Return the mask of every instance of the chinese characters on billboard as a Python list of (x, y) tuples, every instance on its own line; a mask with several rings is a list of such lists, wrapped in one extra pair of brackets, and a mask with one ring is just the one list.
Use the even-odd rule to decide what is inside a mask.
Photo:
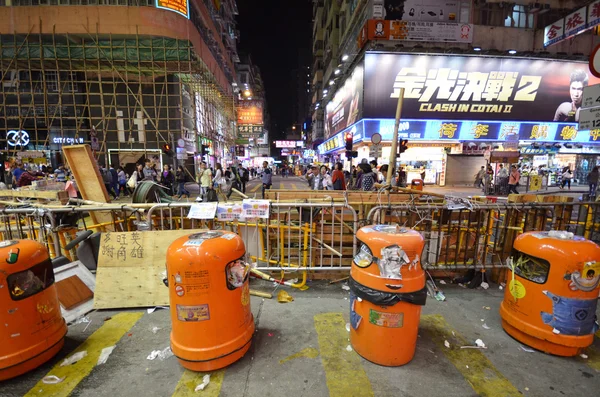
[(365, 84), (363, 118), (394, 118), (400, 88), (404, 88), (403, 118), (478, 120), (493, 120), (578, 122), (584, 86), (600, 83), (600, 79), (589, 75), (587, 64), (555, 61), (500, 58), (483, 58), (452, 56), (430, 56), (395, 54), (365, 54), (364, 83)]
[(238, 103), (237, 107), (237, 111), (238, 125), (248, 124), (255, 125), (263, 125), (263, 100), (243, 100)]
[(592, 28), (600, 24), (600, 0), (598, 0), (573, 12), (565, 17), (546, 26), (544, 30), (544, 39), (543, 43), (545, 47), (552, 45), (561, 41), (572, 37), (584, 31)]
[(358, 65), (354, 70), (351, 76), (346, 80), (344, 84), (336, 93), (333, 99), (326, 105), (325, 120), (325, 136), (328, 137), (354, 123), (360, 119), (360, 111), (362, 107), (363, 75), (363, 69), (362, 65)]
[[(477, 121), (443, 119), (445, 120), (403, 119), (399, 126), (398, 135), (399, 139), (407, 139), (412, 142), (419, 141), (429, 142), (433, 141), (462, 142), (485, 141), (513, 142), (524, 141), (587, 143), (600, 143), (600, 130), (584, 131), (578, 131), (576, 123), (546, 122)], [(338, 133), (318, 146), (318, 150), (321, 155), (343, 149), (345, 144), (344, 137), (347, 132), (352, 132), (354, 136), (353, 143), (369, 142), (374, 134), (380, 134), (384, 142), (392, 141), (395, 119), (363, 119), (354, 125)]]
[(156, 0), (156, 7), (167, 10), (176, 12), (184, 16), (189, 19), (189, 5), (188, 0)]

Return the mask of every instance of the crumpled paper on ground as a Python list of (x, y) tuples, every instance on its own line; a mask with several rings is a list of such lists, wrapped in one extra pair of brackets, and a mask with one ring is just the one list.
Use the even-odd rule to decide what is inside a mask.
[(208, 375), (210, 374), (204, 375), (202, 384), (197, 385), (194, 391), (196, 392), (204, 390), (209, 383), (210, 381), (210, 375)]
[(173, 354), (170, 347), (168, 347), (162, 350), (155, 350), (150, 353), (147, 358), (149, 360), (154, 360), (157, 358), (162, 361), (172, 356), (173, 356)]
[(65, 366), (73, 364), (79, 361), (85, 357), (87, 356), (87, 351), (83, 351), (76, 353), (71, 356), (67, 358), (62, 362), (60, 366)]
[(117, 346), (109, 346), (111, 347), (107, 347), (102, 350), (100, 355), (98, 359), (97, 365), (101, 365), (106, 363), (109, 357), (112, 352), (116, 347)]

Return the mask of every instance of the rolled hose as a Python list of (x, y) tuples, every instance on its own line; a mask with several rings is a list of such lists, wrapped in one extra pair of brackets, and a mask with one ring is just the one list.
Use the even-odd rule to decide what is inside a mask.
[[(132, 202), (135, 203), (155, 203), (153, 202), (170, 203), (177, 201), (168, 194), (163, 186), (158, 184), (151, 181), (141, 181), (135, 189), (133, 193), (133, 197)], [(158, 194), (158, 200), (156, 199)]]
[(362, 299), (379, 306), (392, 306), (400, 302), (404, 302), (416, 305), (425, 306), (427, 295), (427, 288), (425, 287), (418, 291), (403, 293), (393, 293), (376, 290), (358, 283), (351, 276), (348, 283), (351, 292)]

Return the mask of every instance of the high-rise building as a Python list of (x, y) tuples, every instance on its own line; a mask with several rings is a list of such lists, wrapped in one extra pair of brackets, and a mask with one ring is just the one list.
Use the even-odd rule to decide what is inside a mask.
[[(313, 5), (313, 138), (326, 140), (317, 147), (322, 159), (336, 161), (344, 158), (344, 134), (352, 131), (359, 158), (377, 158), (380, 164), (389, 160), (397, 104), (402, 88), (404, 93), (399, 136), (409, 141), (408, 149), (399, 159), (409, 172), (408, 179), (421, 179), (424, 170), (426, 183), (449, 184), (472, 183), (472, 174), (487, 162), (519, 162), (533, 168), (543, 166), (552, 171), (546, 183), (553, 184), (561, 167), (570, 166), (583, 175), (596, 164), (600, 147), (594, 145), (600, 135), (599, 130), (579, 128), (578, 122), (589, 119), (589, 111), (582, 108), (582, 87), (600, 83), (588, 66), (589, 55), (599, 43), (600, 1), (565, 1), (557, 0), (504, 2), (493, 0), (475, 2), (464, 0), (451, 1), (431, 0), (314, 0)], [(513, 157), (495, 157), (501, 150)]]
[[(0, 62), (2, 73), (2, 85), (0, 93), (0, 149), (10, 158), (36, 158), (34, 162), (61, 163), (61, 146), (76, 143), (89, 143), (100, 160), (133, 168), (135, 163), (149, 157), (167, 163), (177, 162), (192, 167), (202, 144), (209, 148), (208, 160), (213, 163), (226, 158), (235, 138), (235, 113), (232, 83), (236, 81), (234, 64), (238, 61), (235, 16), (238, 10), (234, 0), (184, 0), (177, 2), (153, 0), (0, 0)], [(174, 159), (160, 152), (165, 143), (177, 148)]]
[(238, 159), (249, 160), (258, 156), (268, 156), (270, 149), (269, 141), (270, 119), (266, 101), (264, 85), (260, 71), (257, 65), (253, 63), (250, 54), (240, 54), (240, 61), (237, 65), (237, 72), (238, 80), (236, 88), (236, 104), (238, 111), (237, 130), (237, 137), (236, 144), (239, 149), (239, 154), (242, 154), (242, 146), (244, 155), (242, 156), (238, 155)]

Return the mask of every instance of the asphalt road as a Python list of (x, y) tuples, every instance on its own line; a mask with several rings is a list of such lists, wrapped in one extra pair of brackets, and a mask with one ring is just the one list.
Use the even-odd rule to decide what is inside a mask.
[[(600, 340), (596, 337), (593, 347), (586, 350), (587, 357), (561, 358), (526, 349), (502, 330), (498, 310), (504, 292), (492, 284), (488, 290), (467, 290), (454, 285), (442, 285), (447, 299), (444, 303), (429, 298), (423, 309), (414, 359), (403, 367), (383, 367), (369, 362), (348, 348), (349, 294), (340, 283), (331, 285), (326, 282), (311, 282), (307, 291), (283, 287), (295, 300), (290, 303), (278, 303), (276, 299), (250, 298), (256, 329), (251, 350), (240, 360), (226, 369), (211, 373), (211, 382), (203, 392), (192, 392), (204, 375), (184, 371), (175, 357), (148, 359), (150, 352), (168, 348), (171, 327), (169, 309), (159, 309), (150, 314), (144, 309), (125, 311), (98, 311), (88, 315), (90, 322), (70, 326), (66, 345), (58, 355), (47, 364), (23, 376), (0, 384), (0, 396), (145, 396), (323, 396), (503, 396), (595, 396), (600, 388)], [(72, 365), (60, 367), (61, 362), (76, 351), (87, 351), (87, 357)], [(252, 289), (278, 293), (273, 284), (252, 280)], [(101, 350), (115, 345), (105, 365), (97, 363)], [(46, 375), (56, 375), (64, 380), (56, 385), (44, 384), (42, 380)], [(474, 345), (476, 339), (482, 339), (488, 349), (460, 349), (464, 345)], [(399, 338), (394, 341), (398, 349), (411, 349)], [(405, 322), (404, 327), (416, 326)]]

